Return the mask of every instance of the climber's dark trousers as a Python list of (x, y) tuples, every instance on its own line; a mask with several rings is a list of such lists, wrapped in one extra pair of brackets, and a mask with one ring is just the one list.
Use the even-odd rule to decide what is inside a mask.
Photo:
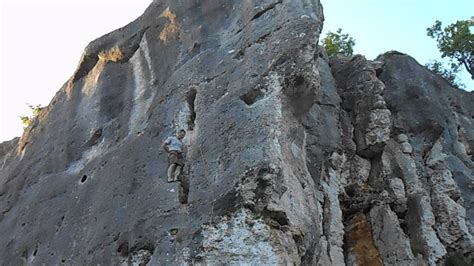
[(184, 162), (183, 153), (176, 151), (169, 151), (169, 156), (168, 181), (169, 182), (180, 181), (178, 196), (180, 203), (185, 204), (188, 202), (189, 185), (189, 181), (186, 175), (181, 175), (184, 167)]
[(181, 173), (184, 166), (183, 154), (181, 152), (175, 151), (171, 151), (168, 153), (169, 159), (169, 166), (167, 175), (168, 177), (168, 182), (172, 182), (179, 181), (179, 178)]

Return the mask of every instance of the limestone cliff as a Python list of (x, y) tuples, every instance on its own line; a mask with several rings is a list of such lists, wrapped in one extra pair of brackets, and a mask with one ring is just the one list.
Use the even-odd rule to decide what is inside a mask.
[[(317, 0), (205, 1), (157, 0), (135, 21), (90, 43), (86, 49), (77, 70), (21, 138), (0, 144), (0, 264), (65, 265), (100, 264), (166, 265), (277, 264), (318, 265), (399, 265), (472, 264), (474, 241), (472, 237), (473, 207), (474, 95), (451, 87), (407, 55), (389, 51), (372, 62), (361, 56), (328, 58), (317, 44), (323, 21), (322, 7)], [(181, 182), (166, 183), (167, 157), (159, 145), (179, 128), (186, 129), (186, 164)]]

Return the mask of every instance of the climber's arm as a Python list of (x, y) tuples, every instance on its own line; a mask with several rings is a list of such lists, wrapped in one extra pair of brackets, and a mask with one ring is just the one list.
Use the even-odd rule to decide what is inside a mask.
[(163, 143), (161, 146), (167, 153), (169, 153), (169, 149), (168, 145), (169, 145), (171, 140), (169, 139), (171, 138), (167, 138)]

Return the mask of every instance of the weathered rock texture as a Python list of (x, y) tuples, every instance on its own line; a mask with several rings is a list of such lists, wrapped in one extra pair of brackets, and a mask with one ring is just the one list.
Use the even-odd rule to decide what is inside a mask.
[[(472, 264), (473, 244), (471, 224), (474, 220), (473, 202), (474, 94), (455, 89), (407, 56), (392, 51), (370, 62), (362, 56), (328, 59), (317, 45), (323, 21), (321, 3), (311, 0), (217, 1), (171, 1), (154, 1), (140, 18), (126, 26), (94, 41), (87, 47), (77, 70), (35, 122), (20, 138), (0, 144), (0, 264), (67, 265), (93, 264), (110, 265), (124, 264), (143, 265), (207, 264), (398, 265)], [(181, 183), (166, 183), (167, 157), (159, 145), (178, 128), (186, 128), (186, 166)]]

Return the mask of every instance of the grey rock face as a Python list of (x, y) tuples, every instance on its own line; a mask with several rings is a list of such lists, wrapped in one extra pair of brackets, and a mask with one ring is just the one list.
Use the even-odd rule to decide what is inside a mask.
[[(77, 70), (39, 117), (39, 123), (27, 129), (14, 152), (9, 154), (1, 173), (0, 234), (1, 263), (65, 264), (94, 264), (147, 263), (155, 265), (186, 263), (245, 263), (260, 258), (269, 262), (298, 262), (317, 242), (320, 211), (314, 191), (314, 183), (307, 170), (305, 156), (305, 131), (301, 121), (313, 104), (320, 87), (318, 69), (314, 57), (322, 24), (322, 10), (318, 1), (276, 1), (241, 1), (155, 1), (140, 18), (125, 27), (97, 39), (87, 47)], [(166, 183), (167, 156), (159, 147), (163, 140), (180, 128), (188, 130), (185, 175), (189, 188), (186, 205), (179, 203), (178, 191), (186, 191), (177, 183)], [(254, 247), (246, 248), (247, 242), (237, 247), (219, 246), (212, 241), (237, 242), (242, 239), (241, 232), (252, 232)], [(243, 216), (257, 224), (251, 227), (242, 222)], [(233, 227), (229, 232), (223, 229), (228, 225)]]
[(374, 235), (374, 241), (384, 262), (389, 265), (416, 265), (407, 236), (404, 233), (399, 224), (398, 218), (394, 212), (390, 210), (390, 208), (386, 206), (376, 206), (371, 209), (369, 216), (372, 227), (372, 231)]
[[(261, 1), (156, 1), (135, 21), (90, 43), (76, 71), (31, 127), (27, 128), (21, 138), (0, 144), (0, 264), (203, 265), (239, 264), (352, 265), (433, 265), (445, 263), (472, 263), (474, 241), (472, 237), (473, 207), (474, 94), (454, 89), (406, 55), (390, 52), (371, 62), (362, 56), (328, 58), (317, 42), (324, 18), (318, 1), (265, 0)], [(160, 147), (163, 140), (181, 128), (187, 129), (184, 173), (180, 182), (167, 183), (167, 155)]]
[(387, 108), (383, 96), (382, 97), (385, 86), (376, 76), (376, 71), (373, 64), (372, 64), (359, 55), (346, 62), (347, 58), (335, 58), (332, 63), (333, 67), (333, 72), (337, 81), (341, 96), (343, 100), (342, 107), (351, 113), (354, 127), (354, 136), (357, 147), (357, 154), (370, 158), (381, 152), (386, 142), (390, 137), (390, 127), (391, 123), (390, 118), (391, 113)]
[(14, 138), (12, 140), (0, 143), (0, 166), (3, 168), (10, 162), (6, 160), (8, 159), (12, 160), (11, 159), (16, 150), (14, 149), (17, 147), (19, 138)]

